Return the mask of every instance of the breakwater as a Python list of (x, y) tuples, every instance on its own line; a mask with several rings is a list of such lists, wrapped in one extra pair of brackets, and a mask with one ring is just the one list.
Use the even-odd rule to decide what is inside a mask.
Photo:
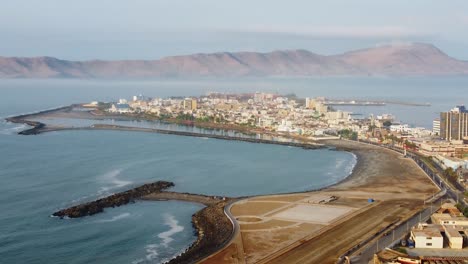
[(188, 247), (183, 253), (167, 262), (169, 264), (179, 264), (194, 263), (214, 253), (223, 247), (232, 238), (234, 229), (232, 222), (224, 212), (225, 205), (237, 199), (228, 198), (219, 196), (211, 196), (186, 193), (168, 192), (162, 191), (175, 185), (171, 182), (159, 181), (157, 182), (143, 185), (130, 190), (115, 194), (98, 200), (75, 206), (55, 212), (53, 215), (62, 218), (66, 217), (75, 218), (93, 215), (102, 212), (106, 208), (119, 206), (127, 204), (137, 199), (158, 201), (167, 200), (176, 200), (200, 203), (207, 206), (193, 215), (192, 216), (192, 224), (198, 239)]
[(185, 252), (165, 263), (168, 264), (180, 264), (195, 263), (221, 249), (232, 237), (234, 233), (234, 227), (232, 223), (224, 213), (224, 208), (231, 200), (225, 200), (209, 206), (199, 211), (192, 216), (192, 223), (197, 235), (197, 239)]
[(289, 146), (298, 147), (306, 149), (316, 149), (323, 148), (323, 145), (307, 143), (303, 143), (288, 141), (280, 141), (263, 139), (244, 137), (229, 136), (213, 134), (197, 133), (193, 132), (179, 131), (150, 128), (131, 127), (116, 125), (98, 124), (91, 127), (80, 129), (105, 130), (115, 130), (130, 131), (151, 132), (155, 133), (176, 135), (185, 136), (197, 137), (218, 139), (227, 140), (241, 141), (253, 143), (267, 144), (271, 144)]
[(114, 194), (110, 196), (90, 202), (65, 209), (53, 213), (53, 215), (62, 218), (67, 217), (71, 218), (75, 218), (93, 215), (98, 213), (103, 212), (104, 208), (114, 207), (124, 205), (134, 201), (135, 200), (152, 193), (159, 192), (175, 185), (171, 182), (159, 181), (158, 182), (146, 184), (124, 192)]
[(34, 135), (47, 131), (45, 128), (46, 128), (46, 124), (37, 121), (27, 120), (27, 119), (32, 117), (50, 113), (60, 111), (69, 111), (73, 109), (74, 105), (69, 105), (71, 106), (67, 106), (50, 109), (32, 113), (24, 114), (16, 116), (6, 118), (5, 120), (12, 123), (19, 123), (28, 125), (33, 127), (19, 132), (18, 134), (23, 135)]
[(7, 121), (15, 123), (22, 123), (33, 127), (22, 131), (17, 134), (24, 135), (35, 135), (46, 132), (64, 130), (111, 130), (134, 131), (147, 132), (163, 134), (170, 134), (175, 135), (197, 137), (241, 141), (253, 143), (282, 145), (287, 146), (298, 147), (306, 149), (317, 149), (325, 147), (320, 144), (291, 141), (291, 139), (284, 141), (257, 138), (253, 137), (244, 137), (230, 136), (215, 134), (190, 132), (186, 131), (180, 131), (152, 128), (146, 128), (116, 125), (102, 124), (97, 124), (87, 127), (57, 126), (52, 126), (36, 121), (28, 120), (28, 118), (42, 115), (46, 115), (55, 112), (69, 112), (73, 110), (73, 108), (80, 105), (75, 104), (69, 106), (61, 107), (23, 115), (6, 118)]

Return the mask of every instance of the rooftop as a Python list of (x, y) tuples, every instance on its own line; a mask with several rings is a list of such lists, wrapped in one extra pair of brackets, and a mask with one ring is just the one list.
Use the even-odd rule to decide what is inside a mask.
[(433, 225), (420, 225), (417, 227), (412, 229), (412, 232), (415, 237), (442, 237), (442, 235), (439, 228)]

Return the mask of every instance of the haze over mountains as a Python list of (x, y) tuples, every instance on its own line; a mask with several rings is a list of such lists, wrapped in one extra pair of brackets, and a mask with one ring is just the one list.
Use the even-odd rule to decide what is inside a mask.
[(468, 75), (468, 61), (463, 61), (450, 57), (433, 45), (420, 43), (390, 45), (347, 52), (342, 54), (326, 56), (313, 53), (306, 50), (293, 50), (275, 51), (267, 53), (249, 52), (223, 52), (208, 54), (198, 54), (166, 57), (159, 60), (133, 60), (111, 61), (94, 60), (88, 61), (70, 61), (49, 57), (22, 58), (18, 57), (0, 57), (0, 78), (146, 78), (169, 77), (230, 77), (253, 76), (372, 76), (376, 75), (395, 76), (442, 75)]

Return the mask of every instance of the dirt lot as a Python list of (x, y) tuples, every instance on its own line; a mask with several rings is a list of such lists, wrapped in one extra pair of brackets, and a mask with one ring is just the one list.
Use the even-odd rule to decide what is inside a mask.
[[(271, 229), (266, 229), (268, 222), (245, 223), (240, 226), (239, 238), (235, 241), (236, 246), (221, 252), (234, 257), (219, 263), (334, 263), (339, 256), (355, 245), (376, 233), (384, 227), (397, 220), (406, 218), (423, 205), (423, 200), (438, 191), (422, 171), (411, 161), (394, 152), (377, 147), (348, 141), (333, 141), (326, 144), (333, 145), (342, 150), (351, 151), (358, 156), (358, 162), (351, 176), (341, 183), (321, 191), (297, 194), (265, 196), (248, 199), (240, 208), (233, 207), (232, 212), (234, 216), (250, 215), (265, 219), (269, 217), (274, 218), (276, 213), (290, 209), (298, 205), (307, 205), (318, 203), (323, 197), (336, 196), (340, 199), (328, 203), (331, 209), (335, 206), (349, 208), (350, 212), (330, 220), (330, 224), (315, 225), (306, 223), (308, 217), (320, 218), (320, 214), (309, 216), (315, 212), (309, 211), (305, 218), (297, 217), (284, 223), (272, 222)], [(377, 202), (374, 206), (370, 206), (366, 200), (373, 197)], [(292, 225), (286, 225), (289, 221)]]

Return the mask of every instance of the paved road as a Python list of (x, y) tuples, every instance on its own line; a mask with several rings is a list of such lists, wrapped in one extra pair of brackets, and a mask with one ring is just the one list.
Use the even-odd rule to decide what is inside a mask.
[[(397, 227), (386, 235), (384, 235), (372, 242), (366, 245), (359, 255), (351, 258), (351, 263), (365, 264), (369, 263), (372, 259), (375, 253), (391, 245), (397, 240), (408, 234), (412, 226), (416, 226), (420, 222), (426, 222), (434, 211), (439, 208), (434, 204), (430, 207), (425, 209)], [(458, 189), (455, 189), (442, 178), (438, 173), (433, 171), (424, 164), (418, 155), (411, 153), (407, 153), (407, 157), (413, 159), (418, 165), (440, 188), (440, 189), (445, 191), (445, 198), (451, 198), (457, 201), (461, 202), (467, 206), (466, 201), (457, 199), (464, 196)], [(367, 142), (363, 142), (383, 147), (402, 153), (404, 151), (395, 147)], [(441, 199), (441, 198), (434, 202), (436, 205)]]
[(399, 240), (409, 232), (413, 226), (416, 226), (420, 221), (425, 222), (431, 217), (432, 211), (438, 209), (434, 206), (433, 208), (428, 208), (417, 214), (408, 220), (409, 221), (404, 222), (392, 231), (376, 240), (368, 244), (359, 256), (353, 257), (351, 259), (351, 263), (364, 264), (370, 263), (368, 262), (372, 260), (374, 254), (379, 251), (391, 245), (395, 241)]

